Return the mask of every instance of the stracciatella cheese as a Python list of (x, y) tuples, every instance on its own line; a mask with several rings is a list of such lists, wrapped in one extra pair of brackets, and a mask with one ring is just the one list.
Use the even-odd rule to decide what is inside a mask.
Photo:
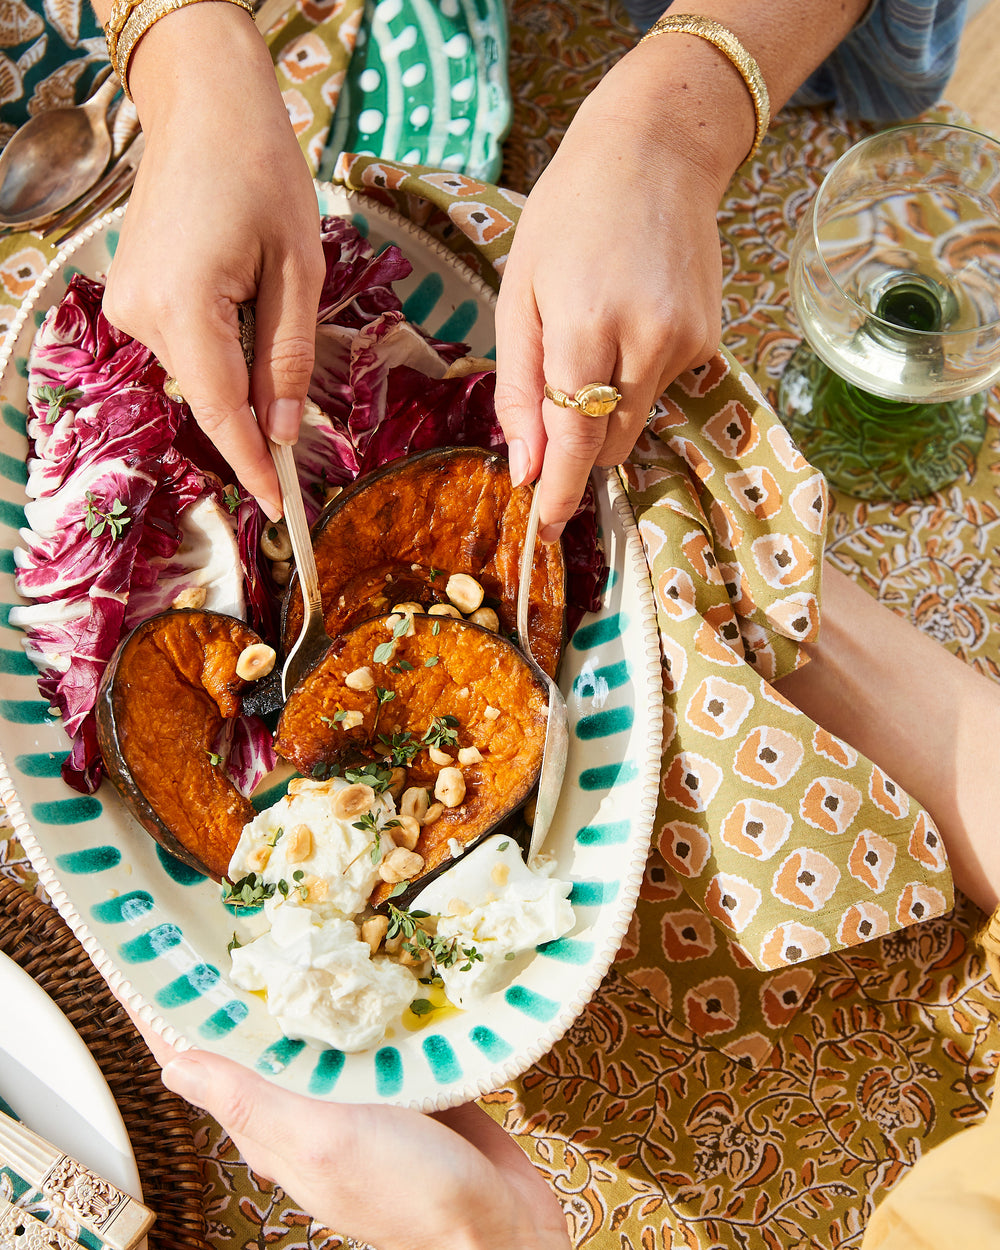
[[(321, 784), (299, 782), (297, 789), (248, 823), (229, 867), (234, 882), (252, 871), (274, 890), (263, 908), (264, 933), (232, 951), (232, 980), (239, 988), (265, 993), (268, 1009), (286, 1035), (349, 1052), (377, 1045), (410, 1002), (422, 993), (416, 974), (381, 951), (373, 954), (355, 922), (365, 910), (383, 857), (393, 848), (391, 823), (396, 811), (388, 794), (375, 798), (368, 812), (342, 818), (333, 812), (337, 795), (348, 783), (335, 778)], [(457, 958), (435, 964), (449, 1000), (456, 1006), (467, 1007), (508, 984), (517, 969), (517, 957), (567, 933), (575, 925), (569, 883), (552, 878), (552, 865), (525, 865), (514, 839), (496, 834), (459, 858), (421, 891), (409, 910), (429, 913), (425, 923), (445, 947), (453, 941)], [(478, 956), (470, 959), (462, 952), (473, 948)]]

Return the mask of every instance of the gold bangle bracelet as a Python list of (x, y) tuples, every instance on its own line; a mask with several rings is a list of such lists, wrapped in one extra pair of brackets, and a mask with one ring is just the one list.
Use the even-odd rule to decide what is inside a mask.
[(117, 63), (117, 47), (119, 38), (127, 20), (140, 0), (114, 0), (109, 20), (105, 32), (109, 58), (113, 68)]
[(770, 103), (766, 84), (757, 62), (730, 30), (713, 19), (699, 15), (681, 14), (667, 14), (656, 21), (639, 42), (667, 33), (689, 34), (705, 40), (714, 45), (731, 63), (743, 79), (752, 100), (755, 112), (755, 132), (752, 145), (744, 163), (756, 156), (770, 123)]
[[(139, 40), (160, 19), (191, 4), (203, 2), (205, 0), (137, 0), (127, 15), (123, 25), (115, 40), (113, 53), (111, 45), (112, 36), (109, 29), (108, 40), (112, 63), (122, 84), (126, 96), (131, 99), (127, 76), (131, 59)], [(226, 3), (234, 3), (253, 16), (253, 6), (250, 0), (225, 0)]]

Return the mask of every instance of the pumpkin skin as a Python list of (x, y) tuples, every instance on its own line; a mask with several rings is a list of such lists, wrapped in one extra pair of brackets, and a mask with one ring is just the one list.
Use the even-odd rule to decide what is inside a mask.
[[(532, 497), (531, 487), (512, 488), (506, 459), (474, 446), (423, 452), (391, 463), (357, 480), (327, 505), (312, 531), (327, 633), (333, 638), (362, 619), (390, 611), (397, 602), (417, 602), (423, 607), (447, 602), (445, 586), (451, 573), (468, 573), (483, 585), (486, 603), (498, 612), (501, 633), (515, 636), (518, 571)], [(528, 622), (533, 652), (540, 666), (553, 677), (565, 642), (565, 568), (561, 544), (538, 544), (534, 556)], [(282, 639), (286, 654), (298, 635), (302, 620), (302, 596), (297, 577), (293, 575), (283, 606)]]
[(226, 615), (194, 609), (163, 612), (140, 624), (120, 643), (105, 672), (96, 703), (98, 741), (110, 780), (140, 823), (160, 845), (191, 868), (222, 880), (245, 824), (254, 818), (254, 808), (210, 758), (224, 721), (241, 714), (241, 694), (246, 684), (236, 673), (236, 661), (244, 648), (261, 640), (244, 622)]
[[(484, 759), (461, 768), (466, 786), (465, 799), (422, 828), (415, 850), (424, 858), (424, 869), (413, 880), (425, 883), (429, 875), (451, 863), (451, 840), (468, 849), (515, 814), (537, 785), (544, 748), (548, 706), (547, 687), (510, 640), (462, 619), (413, 615), (413, 634), (397, 638), (392, 654), (379, 663), (373, 657), (376, 647), (392, 640), (394, 616), (371, 618), (338, 636), (322, 661), (298, 684), (286, 703), (277, 727), (276, 749), (305, 776), (324, 766), (387, 755), (380, 736), (406, 732), (419, 741), (434, 719), (448, 714), (457, 718), (457, 741), (443, 748), (455, 759), (460, 748), (477, 746)], [(427, 787), (433, 793), (439, 767), (425, 749), (418, 752), (407, 770), (406, 786)], [(370, 690), (355, 689), (344, 679), (368, 668), (375, 682)], [(346, 730), (337, 713), (360, 711), (362, 723)], [(387, 899), (394, 887), (380, 884), (370, 900), (376, 907)], [(393, 691), (393, 699), (379, 703), (378, 689)]]

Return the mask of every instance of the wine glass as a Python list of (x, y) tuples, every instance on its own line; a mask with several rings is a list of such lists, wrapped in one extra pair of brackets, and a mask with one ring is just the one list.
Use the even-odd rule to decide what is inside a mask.
[(974, 467), (986, 428), (986, 389), (1000, 377), (1000, 143), (967, 127), (920, 122), (877, 133), (853, 146), (830, 169), (797, 231), (791, 255), (788, 285), (806, 342), (794, 351), (779, 383), (778, 413), (802, 452), (835, 488), (863, 499), (909, 499), (936, 491)]

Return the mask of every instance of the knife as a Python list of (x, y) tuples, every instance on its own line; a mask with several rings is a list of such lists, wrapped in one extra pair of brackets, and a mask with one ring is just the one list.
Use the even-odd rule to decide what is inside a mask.
[[(155, 1215), (150, 1209), (120, 1190), (109, 1181), (88, 1169), (16, 1120), (0, 1114), (0, 1166), (7, 1165), (25, 1180), (43, 1192), (63, 1212), (84, 1226), (103, 1241), (109, 1250), (128, 1250), (138, 1242), (153, 1222)], [(8, 1245), (0, 1235), (0, 1246)], [(36, 1243), (29, 1241), (24, 1245), (33, 1247)]]

